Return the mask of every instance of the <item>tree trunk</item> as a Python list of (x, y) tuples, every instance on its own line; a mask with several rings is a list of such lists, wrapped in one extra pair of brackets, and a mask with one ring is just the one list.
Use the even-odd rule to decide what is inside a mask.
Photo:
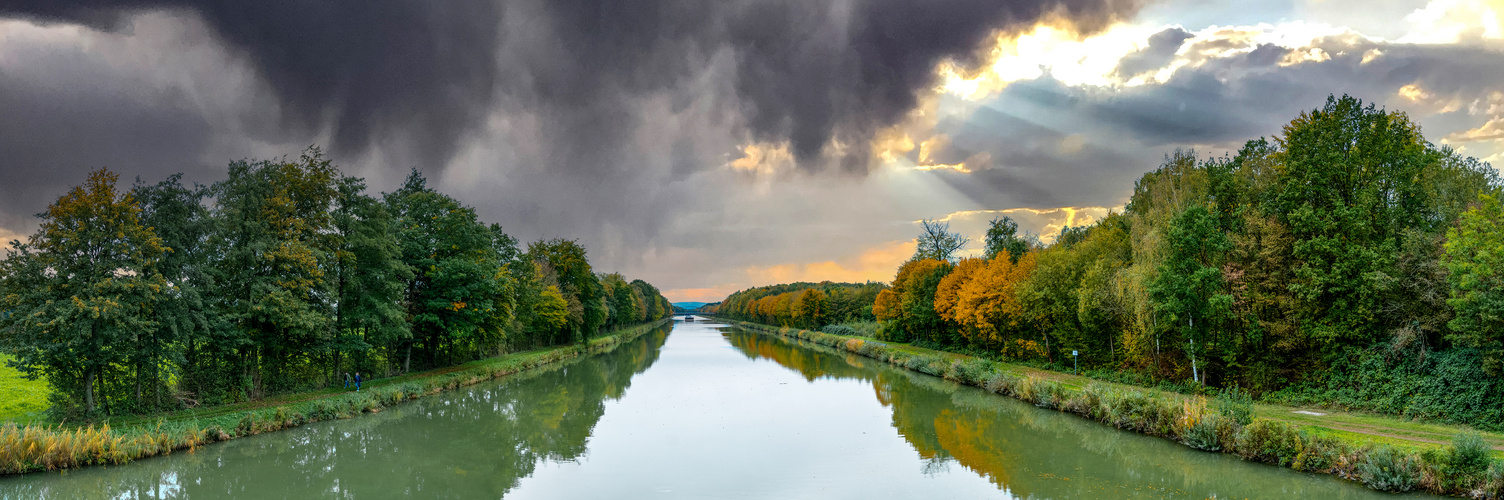
[(1193, 380), (1199, 384), (1201, 381), (1198, 370), (1197, 362), (1195, 354), (1194, 333), (1194, 318), (1188, 318), (1188, 325), (1191, 331), (1188, 340), (1190, 348), (1189, 352), (1193, 366)]
[(84, 390), (85, 394), (86, 410), (87, 414), (92, 415), (95, 411), (94, 383), (96, 371), (94, 367), (86, 369)]

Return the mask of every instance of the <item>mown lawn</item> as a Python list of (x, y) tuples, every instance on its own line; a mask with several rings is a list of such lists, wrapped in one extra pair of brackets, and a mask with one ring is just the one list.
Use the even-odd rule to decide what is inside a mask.
[(45, 380), (28, 380), (17, 370), (5, 364), (11, 357), (0, 353), (0, 422), (11, 421), (22, 423), (28, 423), (42, 419), (41, 413), (47, 408), (47, 401), (50, 390)]

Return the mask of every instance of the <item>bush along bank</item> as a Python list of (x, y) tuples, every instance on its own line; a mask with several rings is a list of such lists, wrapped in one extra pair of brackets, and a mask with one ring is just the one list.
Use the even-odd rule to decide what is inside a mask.
[(1295, 469), (1302, 472), (1332, 474), (1383, 491), (1420, 491), (1473, 498), (1504, 499), (1504, 460), (1492, 458), (1489, 445), (1477, 434), (1458, 434), (1449, 447), (1425, 450), (1352, 441), (1318, 434), (1288, 423), (1254, 417), (1251, 397), (1234, 390), (1215, 396), (1186, 396), (1095, 381), (1078, 388), (1038, 375), (1011, 374), (999, 363), (963, 355), (940, 355), (915, 352), (882, 342), (827, 333), (732, 321), (734, 325), (752, 332), (793, 339), (864, 356), (1025, 401), (1042, 408), (1072, 413), (1121, 429), (1174, 440), (1194, 449), (1233, 454), (1247, 460)]
[(232, 412), (205, 418), (186, 416), (157, 420), (154, 424), (113, 427), (108, 425), (67, 428), (62, 423), (54, 426), (5, 424), (0, 427), (0, 474), (16, 474), (97, 465), (118, 464), (236, 438), (295, 427), (314, 422), (354, 417), (364, 413), (371, 413), (415, 399), (610, 350), (661, 327), (672, 319), (661, 320), (625, 328), (580, 344), (506, 355), (475, 362), (460, 367), (409, 376), (394, 382), (373, 381), (367, 391), (345, 392), (274, 407)]

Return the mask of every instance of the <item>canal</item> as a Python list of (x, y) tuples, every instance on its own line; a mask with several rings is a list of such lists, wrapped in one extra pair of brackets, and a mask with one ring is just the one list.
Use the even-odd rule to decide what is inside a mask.
[(0, 478), (0, 498), (501, 498), (935, 498), (1104, 499), (1129, 498), (1395, 498), (1330, 476), (1310, 475), (1190, 449), (1169, 441), (1130, 433), (857, 356), (705, 323), (676, 323), (602, 355), (422, 399), (375, 414), (245, 438), (123, 465)]

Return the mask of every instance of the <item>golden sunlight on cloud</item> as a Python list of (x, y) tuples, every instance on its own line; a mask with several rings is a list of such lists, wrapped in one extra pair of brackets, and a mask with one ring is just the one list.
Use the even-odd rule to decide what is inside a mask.
[(1396, 41), (1404, 43), (1448, 44), (1477, 39), (1504, 39), (1504, 0), (1433, 0), (1424, 7), (1416, 10), (1404, 18), (1411, 27), (1409, 33)]
[(807, 263), (794, 263), (760, 267), (751, 267), (746, 270), (749, 283), (763, 284), (786, 283), (803, 281), (814, 282), (826, 281), (849, 282), (884, 281), (890, 279), (897, 268), (915, 253), (916, 245), (914, 240), (889, 242), (870, 248), (853, 258), (840, 261), (830, 261)]
[[(1415, 109), (1431, 114), (1448, 113), (1461, 109), (1465, 104), (1457, 97), (1440, 97), (1415, 84), (1408, 84), (1395, 91), (1398, 96), (1409, 101)], [(1479, 114), (1470, 110), (1470, 114)]]
[(10, 244), (12, 240), (28, 241), (29, 236), (0, 227), (0, 249), (10, 248)]
[(1166, 82), (1181, 66), (1197, 67), (1209, 60), (1247, 54), (1265, 43), (1293, 49), (1280, 63), (1286, 65), (1329, 60), (1331, 55), (1313, 45), (1317, 39), (1334, 36), (1363, 37), (1350, 29), (1323, 24), (1295, 21), (1275, 25), (1265, 24), (1250, 26), (1214, 26), (1191, 33), (1169, 65), (1150, 75), (1121, 75), (1116, 72), (1123, 58), (1149, 46), (1150, 36), (1175, 26), (1135, 25), (1120, 23), (1094, 35), (1082, 37), (1070, 30), (1041, 24), (1028, 33), (999, 35), (986, 63), (972, 72), (952, 62), (941, 63), (936, 70), (940, 80), (935, 91), (970, 101), (980, 100), (995, 95), (1012, 82), (1035, 79), (1047, 73), (1067, 86), (1125, 87)]
[(1053, 243), (1063, 228), (1089, 225), (1097, 222), (1114, 212), (1121, 212), (1122, 207), (1109, 207), (1092, 206), (1086, 207), (1030, 208), (1025, 207), (993, 210), (973, 210), (953, 212), (935, 221), (950, 222), (952, 230), (972, 239), (972, 243), (962, 253), (967, 255), (980, 254), (983, 249), (986, 231), (992, 219), (1007, 216), (1017, 222), (1021, 231), (1036, 235), (1042, 243), (1048, 244)]
[(1055, 78), (1070, 86), (1092, 85), (1107, 86), (1122, 83), (1115, 79), (1114, 73), (1122, 57), (1147, 46), (1148, 37), (1159, 31), (1161, 27), (1116, 24), (1097, 34), (1083, 38), (1071, 30), (1048, 25), (1037, 25), (1033, 31), (1020, 34), (1000, 34), (989, 53), (988, 62), (978, 70), (969, 73), (957, 64), (947, 62), (939, 66), (940, 83), (937, 90), (968, 100), (978, 100), (997, 93), (1012, 82), (1037, 78), (1048, 72)]
[(1504, 139), (1504, 117), (1494, 117), (1481, 126), (1476, 128), (1448, 135), (1443, 142), (1446, 143), (1462, 143), (1478, 141), (1486, 141)]
[(959, 163), (949, 164), (945, 164), (928, 161), (922, 161), (913, 168), (916, 170), (926, 171), (943, 170), (948, 170), (960, 173), (969, 174), (979, 170), (983, 170), (991, 168), (991, 154), (985, 151), (981, 151), (971, 156)]
[(735, 171), (759, 175), (764, 175), (792, 168), (794, 164), (794, 159), (787, 143), (776, 144), (768, 143), (754, 143), (742, 147), (742, 155), (727, 162), (727, 167)]
[(915, 149), (915, 145), (911, 137), (897, 127), (886, 130), (878, 135), (873, 141), (872, 149), (875, 157), (879, 158), (886, 163), (893, 163)]

